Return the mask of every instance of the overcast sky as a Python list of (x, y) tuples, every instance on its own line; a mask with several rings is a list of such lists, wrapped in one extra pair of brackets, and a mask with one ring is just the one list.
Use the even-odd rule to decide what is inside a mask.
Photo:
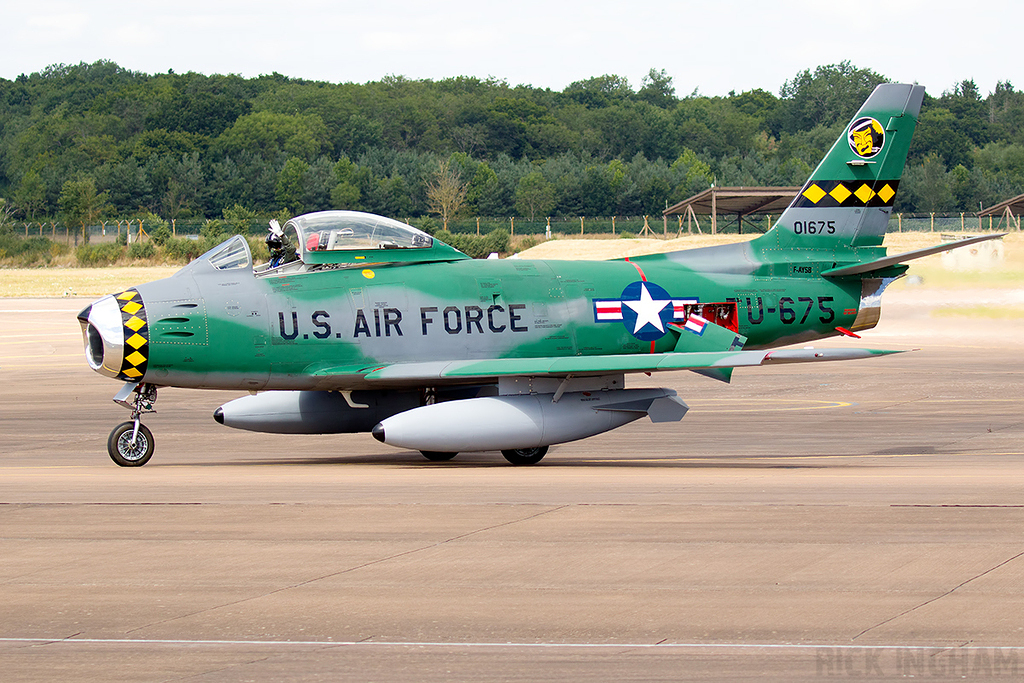
[(1019, 34), (1024, 5), (1006, 0), (951, 2), (944, 0), (808, 0), (743, 1), (636, 0), (573, 2), (534, 0), (475, 1), (345, 0), (178, 0), (121, 2), (112, 0), (16, 0), (5, 5), (3, 38), (0, 42), (0, 77), (11, 79), (56, 64), (111, 60), (128, 69), (149, 73), (167, 72), (234, 73), (247, 77), (276, 72), (292, 77), (326, 81), (363, 83), (391, 75), (434, 80), (464, 75), (561, 90), (571, 82), (605, 74), (625, 76), (636, 90), (650, 68), (667, 70), (680, 97), (696, 90), (710, 96), (761, 88), (777, 93), (785, 81), (804, 69), (846, 60), (897, 81), (920, 82), (935, 96), (963, 79), (973, 78), (984, 96), (1002, 79), (1024, 89), (1024, 65)]

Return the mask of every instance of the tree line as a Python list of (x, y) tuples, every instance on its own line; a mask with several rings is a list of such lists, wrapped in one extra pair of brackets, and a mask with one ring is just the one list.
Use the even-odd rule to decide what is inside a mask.
[[(55, 220), (84, 225), (104, 217), (158, 216), (164, 219), (223, 219), (226, 210), (276, 217), (332, 208), (358, 209), (396, 217), (519, 216), (600, 216), (651, 215), (711, 185), (801, 185), (872, 89), (888, 78), (845, 62), (804, 70), (785, 82), (777, 95), (762, 88), (715, 98), (695, 92), (680, 97), (666, 71), (651, 69), (637, 89), (620, 76), (605, 75), (573, 83), (560, 92), (493, 79), (458, 77), (435, 81), (389, 77), (365, 84), (316, 82), (274, 74), (248, 79), (235, 75), (143, 74), (104, 60), (93, 64), (57, 65), (12, 80), (0, 79), (0, 220)], [(896, 208), (908, 212), (973, 211), (1024, 191), (1024, 95), (1005, 80), (985, 97), (969, 79), (925, 99)], [(435, 194), (444, 174), (456, 185), (457, 207), (441, 207)]]

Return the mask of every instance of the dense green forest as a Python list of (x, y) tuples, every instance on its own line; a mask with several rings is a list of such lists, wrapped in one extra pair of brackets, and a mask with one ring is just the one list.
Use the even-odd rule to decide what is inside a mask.
[[(75, 225), (104, 217), (159, 216), (165, 219), (223, 218), (226, 211), (276, 216), (332, 208), (360, 209), (400, 218), (439, 214), (428, 190), (446, 168), (464, 190), (462, 216), (650, 216), (710, 185), (800, 185), (874, 86), (889, 79), (846, 62), (798, 72), (776, 94), (760, 89), (718, 97), (678, 94), (666, 72), (652, 69), (637, 90), (623, 78), (609, 74), (573, 83), (561, 92), (468, 77), (418, 81), (395, 76), (364, 84), (313, 82), (274, 74), (248, 79), (233, 75), (143, 74), (103, 61), (90, 64), (58, 65), (11, 80), (0, 79), (0, 193), (4, 219), (22, 221), (58, 220)], [(897, 204), (898, 211), (973, 211), (1024, 191), (1024, 94), (1003, 81), (985, 98), (972, 81), (930, 85)]]

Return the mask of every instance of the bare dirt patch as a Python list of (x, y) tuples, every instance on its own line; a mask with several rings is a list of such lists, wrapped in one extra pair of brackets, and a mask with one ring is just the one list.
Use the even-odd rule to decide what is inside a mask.
[(657, 253), (662, 253), (730, 243), (749, 241), (754, 236), (748, 235), (695, 235), (669, 239), (639, 238), (627, 239), (609, 237), (605, 239), (585, 238), (552, 239), (520, 253), (520, 258), (529, 259), (574, 260), (606, 260)]

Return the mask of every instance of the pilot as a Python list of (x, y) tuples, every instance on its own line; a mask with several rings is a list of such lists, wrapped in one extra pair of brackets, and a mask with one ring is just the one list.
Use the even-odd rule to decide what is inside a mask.
[(290, 246), (286, 236), (272, 231), (266, 237), (266, 244), (270, 253), (270, 260), (269, 267), (274, 268), (296, 260), (297, 256), (295, 249)]

